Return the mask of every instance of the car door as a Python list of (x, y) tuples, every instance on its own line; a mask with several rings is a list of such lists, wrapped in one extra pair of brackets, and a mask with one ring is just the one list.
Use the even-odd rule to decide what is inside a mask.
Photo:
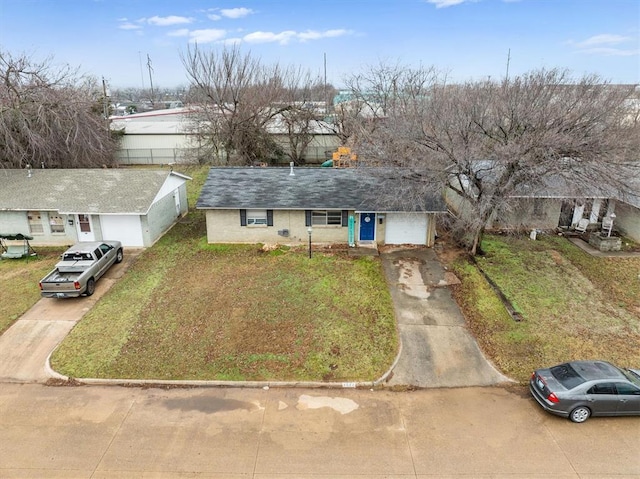
[(637, 387), (630, 383), (622, 382), (615, 383), (618, 396), (618, 414), (630, 415), (633, 414), (640, 414), (640, 388)]
[(599, 381), (587, 390), (587, 400), (593, 415), (615, 415), (618, 410), (618, 404), (619, 400), (616, 388), (614, 383), (610, 381)]

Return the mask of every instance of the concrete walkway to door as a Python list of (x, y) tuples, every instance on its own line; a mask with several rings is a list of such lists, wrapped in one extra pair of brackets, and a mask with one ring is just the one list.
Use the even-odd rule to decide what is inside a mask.
[(433, 248), (412, 248), (381, 253), (382, 262), (396, 312), (401, 343), (401, 353), (386, 383), (390, 386), (409, 386), (426, 388), (447, 387), (486, 386), (511, 381), (493, 367), (482, 354), (474, 338), (467, 329), (465, 320), (448, 287), (457, 280), (453, 274), (446, 271), (438, 259)]

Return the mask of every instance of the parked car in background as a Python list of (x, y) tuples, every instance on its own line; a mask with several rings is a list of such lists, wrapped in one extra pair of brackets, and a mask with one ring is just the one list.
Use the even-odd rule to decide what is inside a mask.
[(640, 370), (619, 368), (605, 361), (573, 361), (534, 371), (529, 382), (529, 388), (535, 400), (548, 412), (565, 417), (576, 423), (582, 423), (592, 416), (615, 416), (640, 415)]

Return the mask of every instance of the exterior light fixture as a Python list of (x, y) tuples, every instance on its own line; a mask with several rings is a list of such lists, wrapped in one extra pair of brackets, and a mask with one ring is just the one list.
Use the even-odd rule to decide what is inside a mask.
[(311, 258), (312, 256), (312, 228), (310, 225), (307, 229), (308, 235), (308, 257)]

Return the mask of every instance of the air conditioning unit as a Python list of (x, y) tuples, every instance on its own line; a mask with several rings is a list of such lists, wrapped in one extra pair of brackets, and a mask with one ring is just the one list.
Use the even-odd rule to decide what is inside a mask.
[(285, 237), (288, 237), (289, 235), (289, 231), (288, 229), (284, 229), (282, 230), (278, 230), (278, 235)]

